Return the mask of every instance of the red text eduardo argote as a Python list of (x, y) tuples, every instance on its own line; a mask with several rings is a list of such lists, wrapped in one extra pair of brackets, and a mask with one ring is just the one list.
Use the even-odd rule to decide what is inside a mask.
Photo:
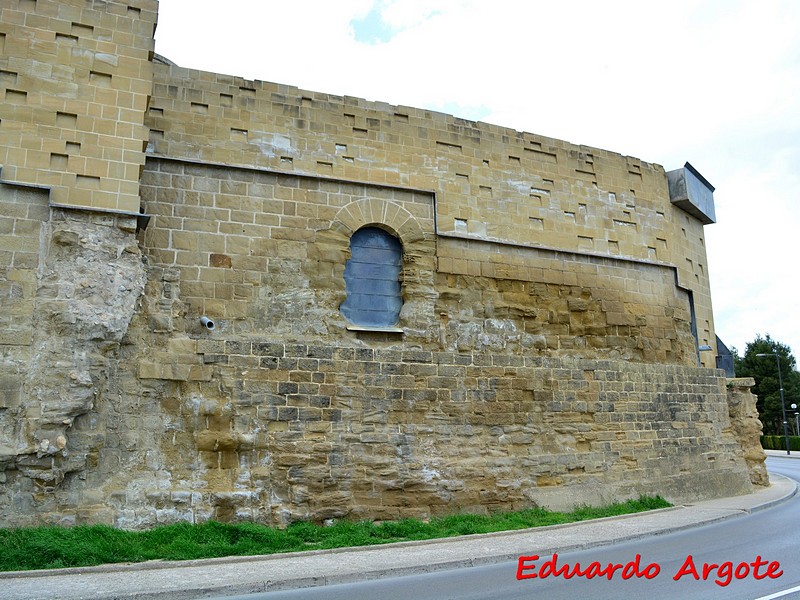
[[(549, 558), (541, 560), (539, 555), (519, 556), (516, 576), (517, 580), (530, 579), (545, 579), (549, 577), (568, 579), (575, 577), (588, 579), (601, 578), (611, 580), (617, 577), (621, 580), (640, 579), (653, 579), (661, 573), (661, 566), (655, 562), (643, 563), (640, 553), (626, 563), (605, 563), (595, 561), (583, 566), (578, 562), (571, 565), (567, 563), (559, 564), (558, 554), (554, 553)], [(724, 587), (730, 584), (733, 579), (744, 579), (750, 577), (756, 580), (768, 578), (775, 579), (783, 574), (779, 562), (765, 560), (759, 555), (750, 562), (740, 562), (724, 561), (720, 563), (706, 562), (696, 563), (692, 555), (687, 555), (681, 566), (672, 576), (673, 580), (678, 581), (684, 578), (691, 578), (698, 581), (712, 580), (718, 585)]]

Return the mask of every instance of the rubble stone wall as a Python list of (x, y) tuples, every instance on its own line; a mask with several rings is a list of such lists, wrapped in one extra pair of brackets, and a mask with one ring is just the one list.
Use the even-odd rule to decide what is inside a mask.
[(754, 378), (736, 378), (727, 380), (728, 394), (728, 403), (734, 434), (740, 445), (754, 485), (764, 486), (769, 485), (769, 476), (765, 466), (766, 455), (761, 445), (760, 439), (762, 432), (762, 427), (756, 407), (756, 397), (752, 394), (751, 389), (755, 384)]
[[(152, 54), (157, 5), (153, 0), (13, 0), (0, 7), (0, 167), (0, 525), (107, 523), (133, 528), (178, 521), (255, 520), (280, 526), (297, 519), (423, 517), (457, 511), (483, 512), (537, 505), (562, 508), (653, 493), (678, 501), (742, 493), (763, 482), (752, 446), (752, 395), (740, 394), (729, 404), (723, 372), (701, 366), (696, 346), (715, 343), (702, 224), (670, 202), (662, 167), (606, 151), (435, 113), (176, 67)], [(352, 234), (363, 226), (379, 227), (397, 237), (402, 247), (400, 315), (396, 327), (369, 329), (346, 321), (339, 309), (347, 294), (344, 278)]]

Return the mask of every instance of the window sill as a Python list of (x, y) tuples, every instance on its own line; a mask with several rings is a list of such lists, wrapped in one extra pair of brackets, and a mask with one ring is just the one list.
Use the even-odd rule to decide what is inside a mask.
[(352, 325), (347, 325), (346, 328), (348, 331), (363, 332), (388, 333), (404, 333), (404, 329), (397, 327), (371, 327)]

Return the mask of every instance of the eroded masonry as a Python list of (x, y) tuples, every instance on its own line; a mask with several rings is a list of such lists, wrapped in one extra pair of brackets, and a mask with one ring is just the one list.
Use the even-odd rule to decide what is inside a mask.
[(299, 519), (383, 519), (542, 505), (557, 508), (655, 493), (677, 501), (743, 493), (767, 482), (750, 382), (727, 379), (714, 363), (716, 345), (703, 228), (714, 221), (713, 188), (690, 164), (670, 169), (615, 153), (428, 111), (181, 68), (153, 54), (156, 0), (7, 0), (0, 13), (0, 525), (105, 522), (130, 528), (183, 520), (251, 520), (280, 525)]

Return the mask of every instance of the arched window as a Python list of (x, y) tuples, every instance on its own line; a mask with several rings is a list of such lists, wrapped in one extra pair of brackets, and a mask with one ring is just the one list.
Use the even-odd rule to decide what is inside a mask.
[(396, 327), (402, 305), (400, 282), (400, 273), (402, 265), (402, 247), (400, 241), (394, 236), (376, 227), (364, 227), (353, 234), (350, 241), (351, 257), (345, 266), (344, 275), (347, 297), (340, 307), (341, 313), (354, 325), (380, 328)]

